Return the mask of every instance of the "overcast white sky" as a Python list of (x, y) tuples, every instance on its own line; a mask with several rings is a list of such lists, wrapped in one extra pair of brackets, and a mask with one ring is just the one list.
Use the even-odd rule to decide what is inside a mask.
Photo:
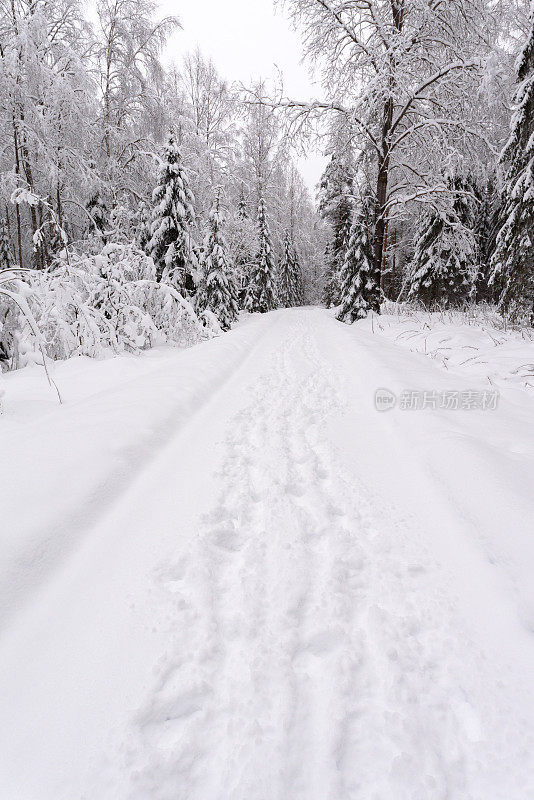
[[(314, 87), (308, 72), (308, 66), (300, 63), (302, 51), (299, 35), (292, 28), (282, 9), (274, 7), (272, 0), (161, 0), (162, 13), (176, 15), (184, 28), (173, 36), (169, 49), (169, 56), (179, 63), (184, 54), (198, 45), (204, 55), (211, 57), (223, 78), (248, 84), (252, 79), (263, 77), (267, 79), (276, 77), (278, 69), (283, 75), (286, 96), (308, 99), (320, 93), (319, 87)], [(321, 154), (310, 152), (307, 157), (298, 159), (300, 169), (314, 197), (315, 187), (324, 166), (324, 160)]]

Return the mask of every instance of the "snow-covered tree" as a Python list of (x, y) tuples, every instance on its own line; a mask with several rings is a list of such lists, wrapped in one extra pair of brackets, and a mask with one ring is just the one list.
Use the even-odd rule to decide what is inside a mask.
[(136, 211), (134, 220), (135, 240), (139, 247), (143, 252), (147, 252), (149, 243), (151, 238), (151, 233), (150, 212), (146, 203), (141, 201)]
[(371, 310), (377, 312), (380, 307), (380, 276), (374, 269), (370, 255), (370, 243), (365, 219), (361, 213), (356, 213), (354, 217), (348, 243), (340, 276), (341, 280), (340, 291), (340, 309), (337, 316), (338, 320), (351, 324), (357, 320), (365, 317)]
[(301, 264), (300, 261), (299, 254), (295, 246), (293, 246), (292, 251), (293, 277), (293, 282), (295, 289), (295, 305), (299, 306), (304, 303), (304, 284)]
[(353, 163), (349, 131), (343, 116), (337, 116), (331, 135), (330, 148), (331, 155), (320, 181), (318, 195), (318, 209), (320, 214), (329, 225), (331, 230), (330, 242), (326, 252), (325, 273), (323, 300), (327, 307), (338, 305), (340, 300), (341, 273), (351, 228), (353, 197)]
[(93, 235), (95, 233), (101, 238), (103, 243), (107, 243), (106, 231), (109, 225), (108, 218), (108, 209), (102, 197), (100, 190), (96, 189), (92, 193), (86, 205), (87, 211), (91, 219), (90, 226), (90, 231)]
[(7, 227), (4, 219), (0, 217), (0, 272), (12, 268), (14, 265), (9, 239)]
[(253, 220), (249, 217), (244, 185), (241, 181), (237, 207), (230, 219), (232, 231), (232, 245), (231, 250), (234, 267), (234, 281), (237, 290), (240, 307), (244, 309), (247, 292), (247, 288), (250, 278), (251, 266), (254, 260), (254, 255), (256, 236)]
[(171, 131), (163, 155), (158, 184), (154, 190), (151, 230), (151, 237), (146, 249), (156, 263), (158, 279), (167, 281), (183, 293), (194, 290), (191, 261), (191, 229), (194, 219), (194, 199), (189, 183), (189, 179), (174, 132)]
[(477, 264), (477, 272), (475, 288), (476, 302), (491, 302), (498, 298), (502, 290), (499, 281), (492, 281), (492, 261), (496, 246), (496, 240), (500, 225), (500, 217), (502, 210), (501, 198), (496, 188), (495, 175), (491, 174), (477, 194), (480, 203), (475, 216), (474, 231), (476, 242)]
[(511, 134), (502, 155), (502, 161), (506, 166), (504, 194), (504, 222), (498, 234), (496, 251), (493, 258), (494, 279), (501, 277), (504, 281), (504, 288), (500, 302), (501, 308), (517, 317), (526, 316), (534, 325), (534, 0), (531, 0), (531, 10), (530, 27), (524, 47), (518, 60), (517, 76), (518, 83), (514, 98), (514, 111), (511, 123)]
[[(469, 142), (479, 135), (480, 126), (470, 124), (469, 114), (484, 74), (483, 66), (491, 37), (497, 38), (498, 30), (492, 15), (492, 4), (477, 0), (452, 0), (430, 3), (425, 0), (287, 0), (295, 22), (302, 30), (305, 52), (309, 59), (320, 65), (325, 97), (308, 102), (286, 101), (294, 123), (301, 131), (308, 121), (312, 133), (318, 115), (343, 115), (352, 131), (353, 147), (369, 151), (368, 180), (372, 183), (374, 206), (372, 257), (376, 271), (382, 269), (387, 242), (387, 231), (395, 214), (403, 214), (407, 203), (443, 190), (442, 171), (444, 162), (454, 163), (463, 157)], [(491, 32), (484, 42), (480, 32), (485, 29)]]
[(279, 264), (278, 279), (278, 302), (281, 307), (293, 307), (298, 305), (301, 301), (301, 279), (299, 274), (300, 270), (295, 250), (291, 238), (290, 232), (287, 230), (284, 240), (284, 248), (282, 257)]
[(426, 307), (445, 306), (460, 306), (468, 300), (471, 287), (469, 267), (474, 257), (473, 238), (468, 230), (451, 224), (451, 220), (444, 215), (432, 210), (422, 216), (416, 236), (414, 257), (412, 261), (408, 292), (408, 299), (423, 303)]
[(142, 145), (136, 132), (136, 127), (143, 117), (147, 120), (155, 116), (155, 93), (149, 89), (150, 85), (156, 86), (162, 83), (163, 71), (160, 54), (168, 38), (179, 24), (175, 17), (156, 18), (157, 3), (152, 0), (99, 0), (96, 4), (96, 53), (98, 74), (102, 97), (102, 106), (100, 118), (101, 134), (103, 140), (106, 177), (110, 180), (115, 196), (119, 189), (136, 182), (140, 175), (134, 171), (140, 161), (135, 157)]
[(258, 251), (251, 269), (250, 282), (247, 290), (246, 307), (248, 311), (265, 313), (272, 310), (276, 307), (275, 288), (276, 283), (275, 264), (271, 241), (270, 233), (266, 217), (265, 204), (261, 195), (258, 207)]
[(229, 260), (227, 246), (221, 228), (220, 197), (219, 192), (214, 202), (210, 215), (202, 253), (202, 276), (198, 294), (197, 307), (199, 311), (210, 310), (217, 319), (222, 330), (228, 330), (237, 317), (239, 311), (231, 266)]

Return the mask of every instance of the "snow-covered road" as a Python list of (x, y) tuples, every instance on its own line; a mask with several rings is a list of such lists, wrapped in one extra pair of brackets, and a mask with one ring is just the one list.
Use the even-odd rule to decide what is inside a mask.
[[(375, 411), (374, 389), (466, 390), (465, 376), (444, 372), (434, 363), (371, 334), (341, 325), (321, 309), (295, 309), (250, 319), (229, 335), (182, 353), (170, 352), (160, 368), (47, 415), (45, 428), (60, 439), (74, 436), (78, 446), (61, 457), (71, 473), (78, 510), (98, 505), (108, 477), (113, 490), (102, 513), (90, 513), (82, 526), (69, 508), (74, 543), (58, 545), (50, 559), (39, 553), (39, 539), (28, 517), (19, 555), (0, 576), (0, 598), (12, 590), (14, 564), (22, 563), (24, 576), (0, 642), (0, 800), (509, 800), (532, 800), (534, 793), (534, 536), (532, 399), (511, 388), (496, 411)], [(106, 432), (107, 409), (120, 403), (131, 424), (118, 445), (137, 465), (120, 479), (103, 443), (91, 445), (93, 462), (101, 448), (100, 483), (84, 480), (84, 449), (100, 418)], [(131, 429), (138, 419), (127, 400), (133, 391), (142, 398), (157, 434), (146, 434), (139, 453)], [(47, 506), (45, 545), (65, 532)], [(196, 392), (177, 396), (170, 390), (178, 381)], [(38, 431), (31, 447), (45, 447)]]

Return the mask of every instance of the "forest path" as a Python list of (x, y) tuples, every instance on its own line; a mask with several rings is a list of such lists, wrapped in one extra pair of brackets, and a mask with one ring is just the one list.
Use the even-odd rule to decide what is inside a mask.
[[(395, 381), (388, 352), (382, 367), (368, 340), (358, 343), (322, 311), (305, 309), (275, 313), (271, 334), (256, 344), (246, 369), (238, 369), (226, 387), (124, 497), (77, 566), (67, 567), (50, 602), (51, 618), (37, 663), (23, 668), (19, 686), (29, 694), (28, 707), (39, 697), (29, 687), (40, 675), (49, 699), (78, 714), (77, 736), (85, 742), (72, 767), (62, 711), (51, 712), (52, 743), (33, 780), (17, 785), (16, 800), (98, 800), (423, 800), (530, 800), (534, 795), (533, 701), (527, 687), (534, 649), (526, 631), (517, 634), (509, 653), (497, 656), (500, 627), (480, 633), (498, 605), (504, 628), (519, 626), (481, 566), (474, 576), (477, 603), (462, 588), (465, 576), (454, 571), (460, 561), (466, 570), (484, 558), (466, 538), (463, 552), (448, 554), (449, 536), (461, 544), (464, 527), (452, 498), (446, 498), (429, 537), (429, 510), (419, 496), (436, 491), (416, 458), (413, 466), (406, 444), (391, 433), (395, 418), (375, 412), (371, 399), (385, 374)], [(384, 490), (396, 473), (400, 490), (392, 502)], [(39, 742), (39, 735), (20, 728), (18, 743)], [(451, 534), (447, 504), (457, 532)], [(94, 598), (101, 618), (95, 621)]]

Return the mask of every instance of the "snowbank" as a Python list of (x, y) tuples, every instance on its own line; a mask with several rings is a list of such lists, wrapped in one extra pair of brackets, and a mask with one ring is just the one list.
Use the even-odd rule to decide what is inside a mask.
[(488, 385), (504, 389), (512, 387), (534, 390), (534, 330), (530, 328), (504, 328), (501, 318), (489, 308), (475, 307), (469, 312), (451, 311), (427, 312), (402, 304), (386, 304), (380, 317), (373, 315), (358, 323), (358, 328), (376, 333), (414, 352), (426, 355), (444, 368), (464, 377), (480, 379)]

